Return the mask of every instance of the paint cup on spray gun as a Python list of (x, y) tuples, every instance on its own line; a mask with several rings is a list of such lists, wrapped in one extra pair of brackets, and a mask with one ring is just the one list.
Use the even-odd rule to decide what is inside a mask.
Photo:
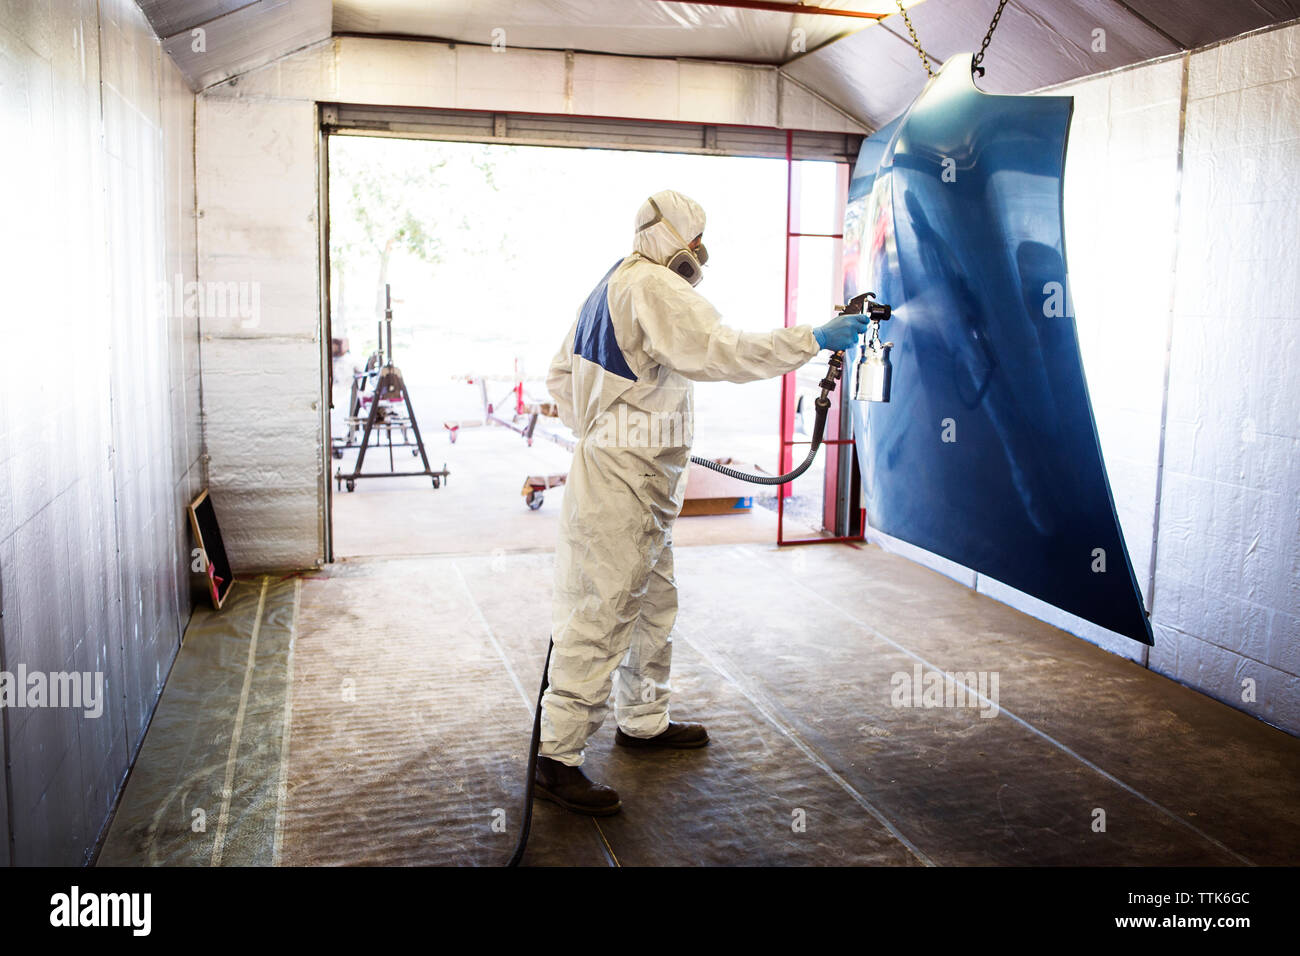
[(889, 355), (893, 342), (882, 342), (880, 338), (880, 322), (890, 319), (892, 313), (891, 305), (877, 301), (873, 292), (866, 292), (854, 297), (846, 306), (837, 308), (841, 314), (867, 314), (870, 318), (870, 324), (858, 363), (855, 369), (853, 399), (862, 402), (889, 402), (892, 373)]

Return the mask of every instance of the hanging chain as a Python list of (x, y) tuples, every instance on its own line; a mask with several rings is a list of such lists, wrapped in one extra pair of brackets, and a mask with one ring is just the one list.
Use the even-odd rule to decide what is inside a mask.
[[(1000, 0), (979, 50), (972, 59), (972, 72), (976, 72), (982, 77), (985, 71), (980, 65), (984, 57), (1008, 0)], [(922, 48), (920, 41), (902, 0), (895, 0), (911, 37), (912, 43), (918, 54), (929, 77), (934, 76), (929, 57)]]
[(1008, 0), (999, 0), (998, 6), (994, 14), (979, 51), (972, 60), (972, 72), (976, 72), (983, 78), (985, 70), (979, 65), (984, 57)]
[(928, 76), (932, 78), (934, 74), (931, 68), (929, 57), (922, 48), (919, 39), (908, 14), (904, 6), (903, 0), (896, 0), (900, 12), (911, 36), (912, 42), (923, 64)]

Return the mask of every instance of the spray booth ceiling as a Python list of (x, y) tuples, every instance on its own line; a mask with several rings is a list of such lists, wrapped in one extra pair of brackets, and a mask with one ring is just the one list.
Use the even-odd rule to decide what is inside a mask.
[[(193, 88), (200, 89), (269, 62), (333, 34), (399, 36), (485, 45), (500, 37), (508, 46), (668, 58), (697, 58), (770, 64), (874, 130), (892, 118), (919, 93), (927, 75), (891, 0), (817, 0), (817, 8), (891, 15), (879, 20), (798, 11), (801, 4), (770, 0), (721, 0), (709, 3), (665, 2), (661, 0), (229, 0), (140, 0), (140, 5)], [(1197, 47), (1300, 16), (1300, 0), (1010, 0), (984, 62), (989, 72), (980, 85), (991, 93), (1023, 92)], [(956, 53), (978, 49), (997, 3), (993, 0), (908, 0), (909, 12), (923, 45), (936, 65)], [(202, 27), (205, 33), (204, 51), (195, 51), (191, 30)], [(793, 52), (796, 28), (804, 52)]]

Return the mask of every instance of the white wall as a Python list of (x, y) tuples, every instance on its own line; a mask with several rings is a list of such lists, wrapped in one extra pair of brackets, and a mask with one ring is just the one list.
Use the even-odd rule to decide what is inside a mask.
[[(1157, 644), (1151, 655), (1151, 667), (1297, 734), (1300, 729), (1300, 234), (1300, 24), (1210, 48), (1190, 55), (1179, 238), (1154, 615)], [(1245, 680), (1256, 682), (1256, 701), (1242, 700)]]
[(72, 0), (56, 4), (8, 4), (0, 8), (0, 177), (5, 186), (0, 252), (5, 271), (2, 324), (6, 373), (0, 380), (0, 644), (5, 670), (102, 672), (105, 680), (105, 711), (97, 720), (76, 709), (6, 709), (2, 712), (11, 803), (3, 842), (17, 864), (81, 864), (104, 825), (151, 714), (189, 614), (188, 537), (183, 508), (200, 477), (196, 322), (167, 312), (158, 288), (169, 272), (194, 276), (192, 177), (193, 97), (130, 0)]
[(212, 485), (232, 563), (241, 570), (312, 566), (324, 560), (325, 482), (321, 398), (316, 102), (579, 114), (840, 131), (861, 131), (850, 119), (765, 67), (509, 49), (495, 54), (488, 47), (339, 37), (203, 91), (197, 106), (199, 273), (204, 281), (257, 281), (262, 291), (259, 323), (215, 319), (204, 322), (204, 406)]
[[(1155, 633), (1155, 648), (1147, 649), (962, 567), (900, 542), (882, 539), (883, 544), (1007, 603), (1294, 733), (1300, 733), (1300, 380), (1300, 252), (1297, 241), (1300, 206), (1300, 24), (1249, 35), (1194, 53), (1052, 88), (1049, 93), (1075, 96), (1065, 175), (1066, 252), (1084, 366), (1120, 522)], [(1255, 681), (1255, 700), (1242, 699), (1245, 679)]]

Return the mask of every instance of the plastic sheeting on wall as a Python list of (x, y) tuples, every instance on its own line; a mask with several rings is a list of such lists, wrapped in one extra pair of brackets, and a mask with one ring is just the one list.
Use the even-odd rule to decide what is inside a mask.
[(904, 115), (864, 143), (851, 187), (846, 221), (845, 295), (871, 289), (896, 309), (885, 336), (895, 342), (892, 402), (853, 407), (870, 526), (951, 560), (1111, 630), (1149, 644), (1151, 633), (1115, 511), (1096, 433), (1067, 289), (1061, 210), (1061, 182), (1070, 98), (988, 96), (974, 87), (968, 54), (953, 58)]
[(0, 7), (0, 127), (7, 143), (22, 143), (0, 154), (0, 177), (8, 186), (0, 229), (0, 257), (15, 280), (5, 284), (5, 355), (15, 363), (43, 365), (40, 374), (9, 374), (0, 385), (0, 605), (4, 667), (10, 671), (93, 674), (102, 679), (102, 710), (27, 706), (7, 712), (7, 752), (0, 764), (8, 806), (0, 802), (0, 861), (23, 865), (82, 865), (88, 860), (154, 709), (189, 612), (189, 544), (182, 507), (202, 477), (198, 391), (198, 320), (165, 293), (193, 280), (193, 98), (131, 0)]

